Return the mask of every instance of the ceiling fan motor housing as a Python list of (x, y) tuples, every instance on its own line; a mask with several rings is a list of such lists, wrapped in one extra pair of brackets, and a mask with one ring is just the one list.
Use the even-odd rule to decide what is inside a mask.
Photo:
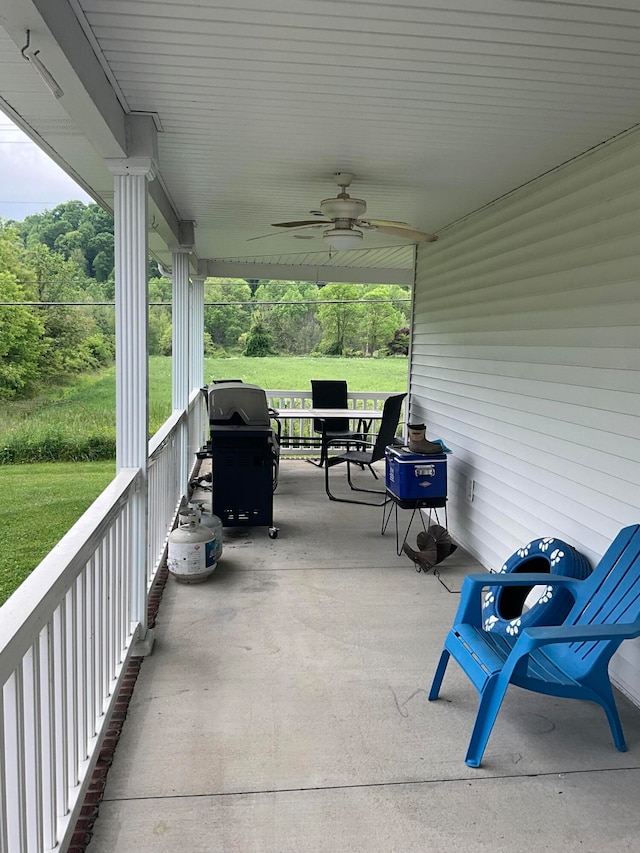
[(321, 213), (328, 219), (349, 219), (353, 220), (358, 218), (366, 212), (366, 203), (364, 200), (348, 197), (344, 198), (331, 198), (323, 200), (320, 205)]

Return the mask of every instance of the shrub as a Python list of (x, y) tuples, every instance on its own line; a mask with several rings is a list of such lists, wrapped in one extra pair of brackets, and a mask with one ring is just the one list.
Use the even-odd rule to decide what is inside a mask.
[(247, 336), (244, 351), (244, 355), (248, 357), (265, 357), (274, 354), (271, 336), (261, 315), (256, 312), (249, 332)]

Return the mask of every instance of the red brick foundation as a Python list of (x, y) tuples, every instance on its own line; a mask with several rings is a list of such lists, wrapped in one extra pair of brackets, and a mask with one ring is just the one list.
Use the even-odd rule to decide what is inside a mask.
[[(99, 806), (103, 798), (108, 770), (113, 761), (115, 751), (127, 714), (137, 677), (144, 659), (143, 657), (135, 657), (130, 660), (117, 697), (108, 727), (103, 740), (99, 755), (86, 796), (77, 821), (69, 848), (67, 853), (84, 853), (91, 839), (94, 825), (99, 813)], [(168, 576), (168, 570), (164, 567), (159, 570), (153, 587), (149, 596), (147, 616), (149, 628), (153, 628)]]

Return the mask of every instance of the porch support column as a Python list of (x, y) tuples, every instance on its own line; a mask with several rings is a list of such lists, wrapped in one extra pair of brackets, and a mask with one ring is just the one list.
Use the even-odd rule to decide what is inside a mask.
[(149, 408), (148, 393), (148, 283), (147, 278), (148, 241), (147, 234), (148, 184), (155, 174), (154, 159), (146, 156), (105, 161), (114, 176), (115, 295), (116, 317), (116, 467), (118, 472), (127, 468), (137, 468), (141, 473), (140, 485), (131, 502), (131, 517), (130, 615), (133, 629), (137, 628), (137, 655), (150, 651), (153, 637), (147, 626), (147, 577), (148, 439)]
[[(192, 276), (189, 292), (189, 317), (190, 339), (189, 370), (189, 381), (190, 393), (197, 389), (201, 389), (204, 385), (204, 275)], [(189, 449), (189, 459), (195, 460), (196, 453), (201, 449), (208, 439), (208, 419), (203, 396), (199, 394), (194, 412), (192, 414), (191, 445)]]
[(183, 417), (179, 430), (179, 488), (184, 498), (188, 495), (188, 422), (190, 334), (189, 321), (189, 256), (193, 249), (193, 223), (181, 223), (180, 230), (186, 234), (187, 239), (181, 239), (180, 245), (171, 247), (172, 253), (172, 385), (172, 407), (174, 413), (181, 412)]
[(191, 391), (204, 386), (204, 286), (205, 276), (198, 275), (191, 277), (189, 312), (190, 340), (189, 381)]

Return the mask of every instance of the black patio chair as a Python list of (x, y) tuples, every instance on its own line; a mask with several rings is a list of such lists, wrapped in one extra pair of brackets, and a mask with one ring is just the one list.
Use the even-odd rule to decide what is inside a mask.
[[(307, 460), (318, 467), (323, 467), (326, 457), (326, 449), (328, 441), (333, 441), (342, 446), (349, 446), (354, 439), (365, 439), (371, 424), (360, 418), (356, 431), (350, 428), (350, 419), (343, 417), (338, 418), (314, 418), (313, 425), (314, 432), (320, 433), (320, 456), (318, 460), (311, 459)], [(343, 409), (348, 408), (348, 395), (347, 382), (343, 380), (311, 380), (312, 398), (312, 408)]]
[[(355, 465), (362, 469), (368, 467), (375, 479), (379, 479), (372, 466), (375, 462), (384, 459), (386, 447), (393, 444), (400, 418), (402, 406), (406, 393), (390, 396), (385, 402), (378, 434), (374, 442), (366, 440), (351, 439), (351, 443), (357, 446), (353, 449), (347, 449), (345, 452), (331, 456), (329, 452), (333, 446), (340, 445), (340, 441), (328, 440), (327, 445), (327, 454), (325, 464), (325, 487), (328, 497), (335, 501), (377, 506), (381, 506), (387, 502), (386, 490), (370, 489), (355, 486), (352, 481), (351, 474), (351, 465)], [(346, 463), (346, 475), (348, 484), (352, 491), (365, 492), (378, 495), (382, 498), (376, 501), (345, 498), (337, 496), (331, 492), (329, 472), (333, 468), (342, 463)]]

